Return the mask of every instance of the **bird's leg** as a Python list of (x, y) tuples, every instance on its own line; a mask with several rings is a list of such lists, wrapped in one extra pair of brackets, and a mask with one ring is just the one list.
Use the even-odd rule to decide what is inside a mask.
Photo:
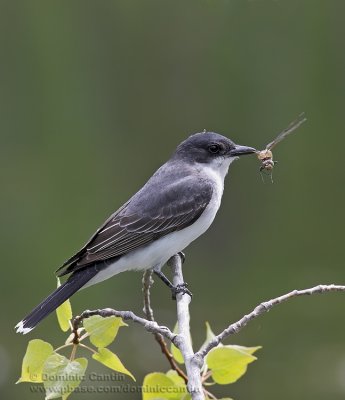
[[(169, 287), (172, 293), (172, 299), (176, 301), (176, 295), (179, 293), (184, 294), (188, 294), (192, 298), (192, 294), (189, 289), (187, 289), (188, 284), (184, 283), (174, 286), (172, 282), (159, 270), (154, 269), (153, 272)], [(181, 258), (182, 260), (182, 255)]]
[(170, 280), (159, 270), (153, 269), (153, 271), (167, 286), (171, 289), (175, 288), (174, 287), (174, 286)]

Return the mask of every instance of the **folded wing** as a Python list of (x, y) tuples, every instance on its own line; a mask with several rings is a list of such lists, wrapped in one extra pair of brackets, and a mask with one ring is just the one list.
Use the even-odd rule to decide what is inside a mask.
[(178, 179), (166, 180), (174, 183), (161, 187), (155, 184), (155, 178), (150, 181), (122, 207), (113, 214), (99, 229), (82, 249), (62, 265), (56, 273), (61, 276), (75, 271), (97, 262), (119, 257), (150, 243), (172, 232), (186, 228), (198, 219), (207, 206), (212, 196), (212, 183), (193, 175), (188, 175)]

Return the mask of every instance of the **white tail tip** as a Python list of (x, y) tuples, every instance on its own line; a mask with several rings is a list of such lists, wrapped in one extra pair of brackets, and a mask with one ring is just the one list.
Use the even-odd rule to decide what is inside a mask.
[(15, 325), (16, 333), (28, 334), (26, 333), (28, 333), (33, 329), (32, 327), (28, 327), (24, 328), (24, 324), (25, 320), (20, 321), (16, 326)]

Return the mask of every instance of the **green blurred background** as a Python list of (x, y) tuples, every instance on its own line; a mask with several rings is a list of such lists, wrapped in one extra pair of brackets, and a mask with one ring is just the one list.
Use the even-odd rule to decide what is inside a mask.
[[(204, 340), (205, 320), (209, 321), (216, 332), (252, 309), (257, 303), (296, 288), (310, 287), (319, 283), (344, 283), (344, 194), (345, 36), (345, 2), (341, 0), (314, 0), (250, 1), (238, 0), (160, 1), (156, 0), (70, 1), (28, 1), (0, 0), (0, 34), (1, 230), (0, 399), (38, 399), (44, 396), (31, 393), (28, 384), (14, 385), (20, 373), (21, 361), (29, 338), (44, 338), (59, 346), (64, 341), (53, 315), (26, 337), (14, 334), (13, 326), (55, 286), (54, 270), (85, 242), (98, 225), (114, 210), (127, 200), (169, 156), (176, 145), (190, 134), (206, 128), (226, 135), (239, 143), (261, 148), (302, 111), (306, 112), (308, 122), (276, 149), (275, 156), (279, 161), (274, 173), (274, 184), (261, 182), (256, 157), (246, 157), (231, 167), (220, 213), (209, 232), (188, 248), (184, 275), (194, 294), (191, 310), (194, 344), (198, 347)], [(343, 399), (345, 395), (345, 295), (340, 293), (296, 299), (255, 320), (230, 342), (245, 345), (262, 345), (258, 361), (250, 366), (247, 375), (235, 384), (214, 389), (215, 394), (241, 399)], [(109, 306), (141, 312), (141, 273), (126, 273), (75, 295), (73, 305), (76, 313), (84, 309)], [(140, 381), (150, 371), (166, 371), (168, 366), (152, 336), (133, 324), (122, 330), (113, 348)], [(175, 321), (175, 306), (162, 282), (156, 282), (153, 292), (153, 303), (158, 321), (172, 327)], [(140, 399), (140, 394), (99, 394), (72, 395), (81, 399)], [(91, 361), (90, 371), (109, 372)]]

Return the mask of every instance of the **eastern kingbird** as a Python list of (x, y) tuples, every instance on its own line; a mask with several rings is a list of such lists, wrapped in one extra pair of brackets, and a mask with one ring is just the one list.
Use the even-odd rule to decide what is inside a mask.
[(17, 332), (25, 334), (31, 331), (38, 323), (79, 290), (104, 280), (123, 271), (152, 269), (175, 291), (189, 292), (184, 288), (175, 288), (160, 271), (163, 265), (174, 255), (180, 252), (209, 228), (220, 206), (224, 185), (224, 179), (232, 162), (242, 155), (257, 152), (254, 148), (238, 145), (222, 135), (211, 132), (195, 133), (181, 143), (168, 161), (158, 169), (142, 188), (120, 208), (107, 219), (80, 251), (66, 261), (57, 271), (58, 276), (69, 274), (68, 279), (16, 325)]

